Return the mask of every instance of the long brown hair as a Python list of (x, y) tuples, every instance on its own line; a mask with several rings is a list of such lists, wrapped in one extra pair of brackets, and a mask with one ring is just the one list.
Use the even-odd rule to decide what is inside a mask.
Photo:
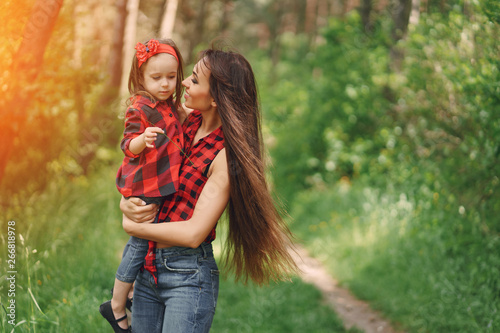
[[(153, 96), (147, 92), (144, 86), (144, 62), (143, 66), (139, 67), (137, 58), (136, 54), (134, 54), (128, 82), (128, 89), (130, 93), (131, 97), (129, 100), (130, 102), (137, 95), (145, 95), (154, 100)], [(169, 39), (157, 39), (160, 44), (165, 44), (171, 46), (175, 51), (177, 55), (179, 61), (177, 71), (176, 88), (175, 93), (168, 100), (172, 100), (176, 111), (178, 110), (181, 103), (181, 100), (183, 89), (182, 81), (184, 80), (183, 67), (183, 61), (181, 53), (176, 45), (173, 40)], [(148, 41), (143, 44), (147, 45)]]
[(280, 280), (298, 269), (288, 251), (291, 241), (291, 234), (276, 208), (266, 182), (263, 158), (263, 143), (261, 129), (261, 121), (255, 77), (250, 64), (240, 53), (210, 49), (201, 52), (200, 57), (211, 72), (209, 80), (210, 92), (216, 103), (225, 139), (225, 146), (230, 178), (230, 198), (228, 207), (229, 231), (224, 254), (225, 267), (234, 271), (237, 280), (243, 277), (245, 282), (250, 278), (258, 284), (267, 283), (271, 280)]

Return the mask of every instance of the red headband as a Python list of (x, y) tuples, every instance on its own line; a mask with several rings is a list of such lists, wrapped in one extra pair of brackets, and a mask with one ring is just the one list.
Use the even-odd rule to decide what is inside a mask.
[(165, 44), (160, 44), (160, 42), (154, 39), (150, 39), (146, 45), (139, 42), (136, 44), (135, 49), (137, 50), (136, 55), (138, 62), (139, 69), (142, 64), (146, 62), (149, 58), (157, 54), (162, 53), (167, 53), (173, 55), (176, 59), (179, 64), (178, 57), (173, 47), (169, 45)]

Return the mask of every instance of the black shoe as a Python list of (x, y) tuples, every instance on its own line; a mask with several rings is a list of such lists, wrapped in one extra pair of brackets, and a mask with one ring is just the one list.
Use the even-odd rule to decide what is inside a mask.
[[(133, 298), (127, 298), (126, 304), (126, 308), (131, 312), (132, 312), (132, 304)], [(111, 296), (113, 296), (113, 287), (111, 290)]]
[(113, 329), (115, 333), (131, 333), (131, 331), (130, 327), (126, 329), (121, 328), (117, 323), (127, 319), (127, 315), (124, 316), (118, 319), (115, 319), (111, 306), (111, 301), (106, 301), (100, 305), (99, 311), (104, 318), (109, 322)]

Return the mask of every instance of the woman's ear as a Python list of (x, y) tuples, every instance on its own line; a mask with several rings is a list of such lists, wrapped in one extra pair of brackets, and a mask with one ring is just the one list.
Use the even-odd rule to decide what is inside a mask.
[(216, 108), (217, 106), (216, 102), (214, 101), (216, 100), (212, 100), (211, 105), (212, 107)]

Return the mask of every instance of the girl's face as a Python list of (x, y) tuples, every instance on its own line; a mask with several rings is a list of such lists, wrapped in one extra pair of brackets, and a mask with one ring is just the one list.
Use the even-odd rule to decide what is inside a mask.
[(143, 65), (144, 86), (147, 92), (149, 92), (157, 101), (162, 101), (166, 100), (172, 96), (176, 89), (177, 72), (178, 64), (176, 60), (172, 55), (165, 53), (160, 53), (153, 56)]
[(186, 107), (201, 111), (206, 111), (216, 107), (215, 102), (209, 91), (210, 86), (209, 83), (210, 71), (201, 59), (195, 66), (191, 75), (185, 79), (182, 83), (186, 89), (185, 102)]

